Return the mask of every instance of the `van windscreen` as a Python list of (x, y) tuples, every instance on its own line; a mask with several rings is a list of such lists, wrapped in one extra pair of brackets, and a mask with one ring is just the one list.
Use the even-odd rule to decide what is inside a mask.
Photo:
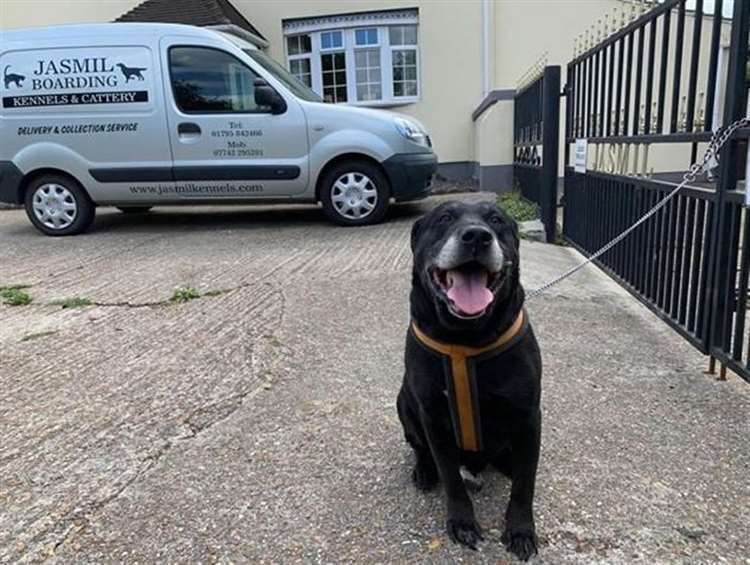
[(243, 51), (270, 73), (297, 97), (303, 100), (311, 102), (323, 102), (323, 99), (314, 91), (298, 79), (276, 61), (261, 51), (253, 49), (244, 49)]

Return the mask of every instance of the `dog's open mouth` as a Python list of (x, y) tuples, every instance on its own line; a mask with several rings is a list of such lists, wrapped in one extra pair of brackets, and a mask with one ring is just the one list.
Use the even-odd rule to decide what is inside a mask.
[(493, 301), (497, 290), (502, 285), (502, 271), (490, 272), (483, 264), (473, 261), (451, 269), (445, 270), (435, 267), (432, 271), (433, 279), (438, 289), (442, 292), (452, 314), (461, 318), (476, 318), (482, 316)]

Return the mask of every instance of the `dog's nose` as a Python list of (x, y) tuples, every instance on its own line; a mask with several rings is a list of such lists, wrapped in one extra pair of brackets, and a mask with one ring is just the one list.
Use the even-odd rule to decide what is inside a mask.
[(493, 233), (488, 229), (481, 226), (470, 226), (463, 229), (460, 234), (460, 240), (463, 244), (473, 246), (480, 248), (489, 246), (493, 240)]

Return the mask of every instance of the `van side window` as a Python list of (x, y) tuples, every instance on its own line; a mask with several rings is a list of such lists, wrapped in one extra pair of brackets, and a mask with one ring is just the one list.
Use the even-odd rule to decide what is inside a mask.
[(256, 105), (254, 97), (254, 80), (260, 77), (232, 55), (217, 49), (197, 47), (174, 47), (169, 50), (170, 74), (175, 100), (180, 110), (186, 113), (270, 113), (270, 108)]

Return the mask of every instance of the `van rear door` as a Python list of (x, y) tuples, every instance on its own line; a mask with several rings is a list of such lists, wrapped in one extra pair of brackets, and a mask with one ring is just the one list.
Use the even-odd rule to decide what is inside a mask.
[(254, 96), (255, 83), (261, 76), (219, 41), (216, 45), (186, 43), (186, 38), (168, 37), (161, 41), (162, 62), (169, 71), (165, 78), (169, 82), (167, 100), (168, 127), (174, 162), (173, 172), (178, 195), (188, 199), (252, 199), (300, 195), (306, 190), (308, 181), (308, 148), (306, 118), (298, 102), (293, 97), (285, 96), (286, 110), (280, 114), (272, 114), (270, 108), (257, 105)]

